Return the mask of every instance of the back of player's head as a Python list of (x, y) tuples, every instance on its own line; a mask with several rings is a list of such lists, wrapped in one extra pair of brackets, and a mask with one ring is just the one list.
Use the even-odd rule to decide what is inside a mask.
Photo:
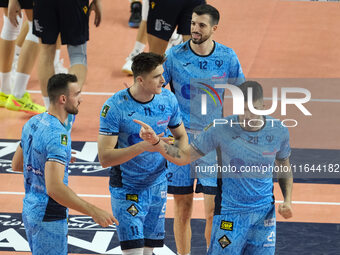
[(78, 81), (76, 76), (72, 74), (66, 74), (62, 73), (60, 74), (56, 74), (51, 77), (48, 81), (47, 90), (48, 96), (50, 100), (51, 103), (56, 103), (60, 95), (68, 95), (69, 91), (68, 90), (68, 84), (71, 83), (76, 82)]
[(258, 82), (254, 81), (247, 81), (243, 83), (238, 87), (242, 90), (244, 97), (244, 101), (248, 101), (248, 88), (252, 88), (252, 101), (254, 102), (260, 100), (262, 101), (263, 99), (263, 91), (262, 87)]
[(132, 67), (131, 67), (133, 74), (134, 78), (141, 75), (150, 73), (160, 65), (161, 65), (165, 62), (165, 58), (164, 56), (153, 53), (145, 53), (143, 52), (134, 57), (133, 60)]
[(218, 10), (214, 7), (208, 4), (204, 4), (198, 6), (193, 9), (193, 13), (195, 13), (198, 15), (202, 15), (206, 14), (210, 16), (211, 20), (211, 25), (216, 25), (219, 23), (220, 15)]

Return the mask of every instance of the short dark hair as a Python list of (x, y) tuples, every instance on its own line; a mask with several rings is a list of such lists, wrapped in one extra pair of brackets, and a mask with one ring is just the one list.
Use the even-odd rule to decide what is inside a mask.
[(165, 61), (165, 56), (160, 55), (153, 53), (144, 53), (144, 52), (139, 54), (132, 59), (133, 61), (131, 69), (132, 69), (133, 75), (135, 79), (137, 76), (152, 72), (155, 69), (160, 65), (162, 65)]
[(193, 9), (193, 13), (195, 13), (198, 15), (202, 15), (206, 14), (210, 16), (211, 20), (211, 25), (216, 25), (219, 23), (220, 15), (218, 10), (214, 7), (208, 4), (204, 4), (202, 5), (197, 6)]
[(243, 83), (238, 87), (242, 90), (244, 97), (244, 101), (248, 101), (248, 88), (252, 88), (252, 101), (254, 102), (258, 100), (263, 100), (263, 91), (262, 87), (258, 82), (254, 81), (247, 81)]
[(48, 81), (47, 90), (48, 96), (51, 103), (55, 103), (59, 97), (59, 96), (63, 94), (67, 95), (69, 94), (68, 87), (68, 83), (72, 82), (76, 82), (78, 81), (76, 76), (72, 74), (68, 74), (60, 73), (61, 74), (56, 74), (51, 77)]

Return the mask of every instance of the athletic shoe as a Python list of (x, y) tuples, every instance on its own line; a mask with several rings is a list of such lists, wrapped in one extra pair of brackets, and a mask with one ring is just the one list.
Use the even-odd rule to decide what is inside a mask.
[(128, 57), (126, 60), (126, 63), (123, 65), (122, 70), (123, 72), (129, 75), (133, 75), (131, 67), (132, 65), (132, 59)]
[(16, 111), (22, 111), (33, 115), (42, 113), (46, 111), (46, 108), (40, 105), (33, 102), (32, 101), (28, 92), (26, 92), (23, 97), (19, 99), (17, 98), (13, 95), (9, 95), (9, 96), (5, 105), (6, 109)]
[(64, 65), (64, 59), (58, 59), (60, 60), (55, 63), (54, 64), (55, 74), (64, 73), (68, 73), (68, 69), (65, 67), (64, 67), (63, 63)]
[(132, 2), (131, 5), (131, 11), (130, 9), (131, 15), (128, 23), (130, 27), (134, 28), (138, 28), (142, 19), (141, 13), (142, 11), (142, 6), (141, 2)]
[(169, 40), (168, 45), (166, 50), (167, 50), (174, 46), (181, 44), (183, 42), (183, 38), (182, 35), (178, 34), (177, 31), (178, 30), (175, 30), (172, 35), (170, 39)]
[(0, 107), (5, 107), (7, 100), (9, 96), (9, 95), (2, 92), (0, 92)]

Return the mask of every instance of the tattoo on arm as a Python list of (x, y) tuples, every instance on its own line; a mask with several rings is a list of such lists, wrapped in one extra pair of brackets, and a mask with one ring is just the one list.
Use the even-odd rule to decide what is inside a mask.
[(181, 158), (180, 154), (179, 153), (179, 148), (175, 145), (171, 146), (173, 145), (165, 144), (164, 147), (166, 154), (167, 154), (174, 158)]

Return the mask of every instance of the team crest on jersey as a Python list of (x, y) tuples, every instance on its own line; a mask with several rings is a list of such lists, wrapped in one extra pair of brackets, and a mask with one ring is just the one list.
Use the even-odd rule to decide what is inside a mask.
[(215, 63), (215, 65), (219, 67), (220, 68), (223, 64), (223, 60), (216, 60)]
[(66, 146), (68, 141), (68, 138), (66, 134), (61, 134), (61, 144)]
[(220, 227), (222, 230), (233, 231), (233, 222), (226, 221), (222, 220), (221, 223)]
[(127, 210), (132, 216), (136, 216), (139, 212), (137, 208), (136, 208), (134, 204), (132, 204)]
[(132, 201), (138, 203), (138, 195), (136, 194), (126, 194), (126, 200)]
[(226, 235), (225, 235), (221, 237), (218, 241), (222, 248), (223, 249), (227, 247), (227, 246), (231, 244), (231, 242)]
[(105, 118), (110, 108), (110, 106), (109, 105), (105, 105), (102, 110), (101, 115), (101, 116)]

